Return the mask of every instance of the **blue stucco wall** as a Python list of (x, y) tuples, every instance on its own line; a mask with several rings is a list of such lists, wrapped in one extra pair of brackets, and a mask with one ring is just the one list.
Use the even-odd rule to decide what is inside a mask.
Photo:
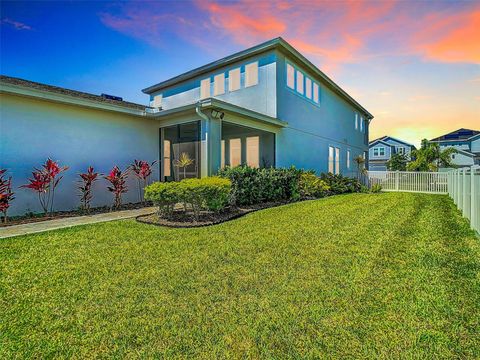
[[(0, 98), (0, 131), (1, 135), (0, 150), (0, 168), (6, 168), (12, 177), (15, 197), (8, 215), (18, 215), (30, 211), (36, 212), (41, 211), (36, 194), (27, 189), (19, 189), (20, 185), (27, 184), (33, 168), (38, 167), (49, 157), (71, 167), (65, 174), (57, 189), (55, 205), (55, 210), (67, 210), (77, 208), (79, 204), (77, 187), (78, 173), (85, 172), (90, 164), (99, 172), (106, 173), (116, 164), (124, 170), (135, 158), (149, 161), (158, 160), (159, 146), (159, 122), (151, 118), (141, 118), (129, 115), (85, 108), (12, 95), (2, 94)], [(113, 197), (106, 189), (107, 182), (102, 178), (94, 185), (93, 206), (111, 205)], [(130, 190), (124, 196), (124, 202), (137, 202), (138, 198), (135, 179), (131, 175), (128, 182)], [(156, 165), (152, 180), (158, 179), (158, 167)]]
[[(162, 95), (162, 109), (166, 110), (198, 102), (200, 99), (200, 84), (203, 79), (210, 78), (210, 88), (211, 97), (219, 99), (251, 110), (271, 116), (276, 117), (276, 60), (274, 52), (269, 52), (235, 63), (219, 68), (212, 72), (199, 76), (195, 78), (167, 88), (152, 94), (151, 99), (156, 96)], [(245, 65), (257, 61), (259, 65), (258, 84), (245, 88)], [(241, 68), (241, 85), (240, 89), (232, 92), (229, 91), (228, 82), (228, 71), (239, 67)], [(225, 93), (223, 94), (214, 96), (213, 88), (214, 76), (223, 73), (225, 74)]]
[[(280, 51), (277, 55), (277, 113), (279, 118), (288, 122), (288, 128), (284, 129), (277, 135), (276, 144), (276, 160), (277, 166), (289, 166), (293, 165), (304, 168), (313, 169), (319, 172), (328, 172), (328, 147), (332, 146), (340, 149), (340, 173), (348, 175), (357, 172), (356, 165), (353, 160), (357, 155), (363, 155), (368, 149), (368, 126), (364, 127), (364, 132), (355, 129), (355, 112), (364, 117), (367, 117), (341, 97), (335, 93), (321, 80), (291, 59), (287, 59)], [(320, 85), (320, 105), (316, 105), (286, 86), (286, 61), (292, 64)], [(350, 168), (347, 168), (347, 150), (350, 150)]]

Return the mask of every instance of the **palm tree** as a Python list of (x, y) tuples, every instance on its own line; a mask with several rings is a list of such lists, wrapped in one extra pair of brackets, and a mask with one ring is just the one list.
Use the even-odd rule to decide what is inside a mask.
[(357, 165), (357, 176), (359, 180), (360, 178), (360, 176), (366, 173), (365, 164), (366, 160), (365, 159), (362, 155), (358, 155), (358, 156), (354, 158), (354, 161)]
[(186, 169), (188, 166), (193, 164), (194, 160), (190, 158), (189, 154), (185, 152), (182, 152), (179, 159), (178, 160), (174, 160), (174, 166), (181, 168), (183, 168), (183, 170), (184, 180), (186, 177)]
[(451, 155), (459, 152), (454, 148), (450, 147), (446, 149), (442, 150), (437, 143), (429, 143), (427, 139), (422, 139), (421, 148), (417, 150), (412, 150), (412, 159), (415, 159), (407, 165), (407, 170), (412, 171), (427, 171), (436, 172), (441, 167), (456, 167), (452, 162)]

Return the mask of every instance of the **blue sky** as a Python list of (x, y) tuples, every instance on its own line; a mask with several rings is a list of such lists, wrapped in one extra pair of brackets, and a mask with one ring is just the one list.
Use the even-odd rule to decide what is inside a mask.
[(244, 0), (221, 2), (199, 1), (47, 2), (1, 1), (1, 73), (31, 80), (98, 94), (104, 92), (123, 97), (128, 100), (146, 104), (148, 100), (141, 89), (237, 51), (281, 35), (375, 115), (371, 128), (372, 138), (386, 134), (417, 143), (424, 137), (430, 138), (459, 127), (480, 128), (480, 3), (443, 1), (430, 2), (396, 1), (373, 2), (369, 1), (291, 1), (263, 2)]

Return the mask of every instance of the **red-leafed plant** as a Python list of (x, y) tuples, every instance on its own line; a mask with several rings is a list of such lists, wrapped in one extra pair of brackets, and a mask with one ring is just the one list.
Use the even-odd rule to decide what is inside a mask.
[(80, 199), (81, 203), (80, 208), (88, 213), (90, 212), (90, 205), (92, 197), (93, 197), (92, 190), (93, 183), (98, 180), (97, 178), (99, 174), (94, 172), (94, 168), (92, 166), (88, 167), (88, 168), (86, 173), (80, 173), (79, 175), (81, 179), (79, 182), (81, 184), (77, 187), (80, 191)]
[(0, 169), (0, 212), (3, 213), (4, 220), (5, 224), (7, 221), (7, 211), (10, 205), (10, 203), (14, 198), (14, 194), (11, 187), (11, 177), (6, 178), (5, 174), (7, 170), (5, 169)]
[(132, 170), (134, 174), (137, 179), (138, 184), (139, 198), (142, 203), (144, 202), (144, 191), (145, 187), (149, 184), (149, 180), (152, 173), (152, 168), (156, 161), (149, 163), (147, 161), (139, 160), (134, 160), (134, 163), (130, 165), (130, 169)]
[(54, 161), (49, 158), (46, 162), (40, 169), (35, 168), (32, 174), (33, 178), (29, 180), (30, 184), (19, 186), (22, 188), (27, 188), (37, 192), (40, 204), (45, 214), (53, 212), (55, 190), (63, 176), (61, 173), (68, 170), (68, 166), (60, 167), (57, 162)]
[(109, 175), (103, 177), (111, 183), (111, 186), (107, 186), (108, 190), (114, 194), (114, 201), (113, 208), (117, 209), (121, 206), (122, 200), (122, 194), (127, 192), (128, 190), (126, 183), (126, 180), (128, 176), (128, 172), (122, 172), (117, 166), (113, 166), (115, 167), (110, 171)]

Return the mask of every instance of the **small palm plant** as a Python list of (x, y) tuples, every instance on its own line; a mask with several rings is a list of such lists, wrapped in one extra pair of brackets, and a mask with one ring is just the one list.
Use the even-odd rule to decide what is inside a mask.
[(366, 160), (365, 159), (362, 155), (358, 155), (358, 156), (354, 158), (354, 162), (357, 164), (358, 178), (359, 180), (360, 178), (360, 176), (365, 174), (366, 170), (365, 168), (365, 164)]
[(183, 168), (183, 172), (184, 180), (186, 177), (186, 168), (194, 163), (194, 160), (190, 158), (189, 154), (185, 152), (182, 152), (179, 159), (174, 161), (174, 166), (178, 167), (179, 168)]

